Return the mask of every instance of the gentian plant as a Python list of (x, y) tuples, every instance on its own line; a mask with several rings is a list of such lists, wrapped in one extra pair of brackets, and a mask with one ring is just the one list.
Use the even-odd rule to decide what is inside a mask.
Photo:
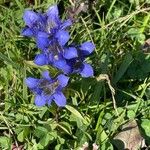
[(40, 79), (38, 79), (30, 77), (25, 80), (26, 83), (29, 88), (34, 92), (35, 96), (35, 104), (38, 106), (44, 106), (46, 104), (50, 105), (53, 99), (58, 106), (65, 106), (66, 104), (66, 99), (62, 92), (62, 90), (68, 83), (69, 77), (66, 76), (62, 74), (59, 75), (55, 78), (51, 78), (48, 71), (46, 71), (42, 73), (42, 78)]
[(28, 10), (25, 11), (23, 16), (26, 26), (22, 31), (22, 35), (29, 37), (33, 37), (35, 39), (37, 47), (40, 49), (40, 53), (35, 56), (34, 63), (39, 66), (47, 65), (51, 65), (51, 66), (56, 68), (64, 73), (52, 78), (51, 78), (48, 71), (42, 72), (42, 78), (40, 79), (29, 77), (25, 80), (26, 84), (31, 90), (35, 95), (35, 105), (39, 106), (50, 105), (53, 101), (58, 105), (56, 106), (62, 107), (66, 105), (66, 98), (61, 90), (67, 86), (69, 78), (68, 76), (72, 74), (79, 74), (83, 77), (93, 77), (93, 69), (91, 65), (87, 63), (85, 59), (94, 51), (95, 47), (93, 43), (89, 42), (85, 42), (79, 45), (72, 44), (68, 44), (70, 37), (68, 30), (67, 30), (72, 24), (71, 20), (67, 20), (63, 21), (59, 18), (59, 15), (57, 5), (53, 5), (48, 9), (46, 13), (41, 13)]

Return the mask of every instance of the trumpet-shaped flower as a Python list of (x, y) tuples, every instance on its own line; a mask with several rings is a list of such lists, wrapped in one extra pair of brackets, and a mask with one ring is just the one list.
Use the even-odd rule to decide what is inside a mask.
[(50, 44), (48, 48), (41, 52), (41, 54), (37, 54), (34, 60), (34, 63), (40, 66), (46, 65), (50, 64), (48, 65), (53, 65), (53, 63), (57, 60), (62, 59), (62, 55), (64, 50), (64, 47), (60, 45), (56, 39), (54, 39), (50, 41)]
[(52, 65), (53, 65), (54, 60), (56, 60), (60, 59), (60, 56), (62, 56), (63, 50), (64, 45), (67, 43), (70, 37), (68, 31), (65, 30), (66, 28), (72, 24), (73, 23), (69, 20), (62, 21), (60, 20), (58, 10), (57, 5), (50, 6), (46, 13), (42, 14), (43, 13), (37, 13), (33, 11), (29, 10), (26, 10), (24, 13), (23, 18), (25, 22), (26, 26), (23, 30), (22, 33), (22, 35), (30, 37), (34, 37), (38, 48), (42, 50), (41, 53), (36, 56), (34, 60), (34, 63), (40, 66), (49, 64)]
[(44, 50), (48, 48), (51, 43), (51, 40), (56, 39), (60, 45), (65, 45), (68, 41), (70, 37), (68, 32), (64, 30), (69, 26), (71, 26), (72, 23), (70, 19), (63, 21), (61, 21), (59, 17), (57, 5), (53, 5), (48, 9), (46, 13), (42, 14), (43, 13), (37, 13), (33, 11), (29, 10), (26, 10), (24, 13), (23, 18), (25, 22), (26, 26), (23, 30), (22, 33), (22, 35), (30, 37), (34, 37), (36, 40), (37, 45), (39, 49)]
[(59, 17), (58, 9), (57, 5), (50, 6), (46, 13), (41, 14), (43, 13), (36, 12), (29, 10), (27, 10), (24, 12), (23, 19), (25, 23), (26, 27), (23, 29), (22, 34), (26, 36), (33, 37), (35, 37), (38, 33), (39, 31), (48, 33), (49, 34), (53, 34), (58, 30), (63, 30), (65, 29), (72, 24), (71, 20), (69, 20), (61, 21)]
[(86, 64), (85, 58), (93, 52), (95, 48), (94, 44), (93, 44), (90, 42), (85, 42), (80, 45), (75, 47), (70, 47), (65, 49), (63, 55), (62, 59), (56, 60), (53, 65), (59, 69), (61, 69), (64, 73), (68, 74), (77, 73), (81, 75), (83, 77), (89, 77), (93, 76), (93, 69), (91, 65), (87, 63)]
[(26, 85), (32, 90), (35, 95), (35, 102), (36, 106), (43, 106), (47, 104), (50, 105), (52, 101), (52, 100), (60, 107), (62, 107), (66, 105), (66, 98), (62, 92), (63, 88), (67, 86), (69, 79), (68, 77), (62, 74), (59, 75), (55, 78), (51, 78), (48, 71), (44, 71), (42, 75), (42, 78), (40, 79), (29, 77), (25, 80)]
[[(93, 69), (91, 65), (87, 63), (86, 64), (85, 58), (93, 52), (95, 47), (91, 42), (85, 42), (78, 46), (74, 46), (66, 47), (59, 46), (56, 41), (49, 47), (49, 51), (48, 49), (44, 55), (44, 53), (40, 55), (36, 56), (35, 60), (33, 61), (38, 65), (47, 65), (49, 64), (61, 70), (66, 74), (78, 73), (79, 74), (83, 77), (89, 77), (93, 76)], [(52, 52), (54, 53), (51, 53)]]

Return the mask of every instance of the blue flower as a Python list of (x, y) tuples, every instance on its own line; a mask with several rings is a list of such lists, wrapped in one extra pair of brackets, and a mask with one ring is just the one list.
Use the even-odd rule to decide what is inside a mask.
[(35, 64), (40, 66), (47, 65), (49, 62), (48, 56), (45, 54), (40, 53), (42, 54), (37, 54), (34, 60), (34, 62)]
[(89, 77), (93, 76), (93, 69), (91, 65), (87, 63), (86, 64), (85, 58), (87, 57), (94, 51), (95, 47), (91, 42), (85, 42), (78, 46), (71, 46), (67, 47), (65, 46), (61, 46), (56, 42), (58, 41), (53, 41), (53, 42), (49, 48), (43, 53), (37, 56), (36, 57), (34, 61), (36, 64), (41, 66), (44, 65), (51, 65), (61, 70), (66, 74), (78, 73), (79, 74), (83, 77)]
[(85, 62), (85, 58), (93, 52), (95, 48), (94, 44), (93, 44), (90, 42), (85, 42), (81, 44), (82, 45), (66, 48), (64, 50), (63, 57), (61, 59), (54, 61), (53, 65), (57, 68), (62, 70), (64, 73), (68, 74), (77, 73), (81, 75), (83, 77), (89, 77), (93, 76), (93, 69), (91, 65)]
[(39, 54), (35, 57), (34, 62), (36, 64), (40, 66), (47, 65), (52, 65), (53, 67), (53, 63), (57, 60), (58, 60), (62, 59), (62, 55), (64, 50), (64, 46), (61, 46), (56, 39), (54, 39), (50, 41), (50, 43), (49, 47), (41, 52), (41, 54)]
[(40, 31), (42, 31), (51, 34), (55, 33), (56, 30), (63, 30), (72, 25), (72, 24), (71, 20), (67, 19), (69, 20), (62, 21), (60, 20), (58, 12), (58, 8), (57, 5), (50, 6), (46, 13), (42, 13), (44, 14), (37, 12), (37, 13), (33, 11), (29, 10), (26, 10), (23, 15), (23, 19), (25, 22), (26, 26), (22, 32), (23, 35), (28, 36), (32, 36), (31, 33), (33, 33), (34, 37)]
[(25, 80), (26, 85), (34, 92), (35, 96), (35, 105), (38, 106), (43, 106), (47, 104), (50, 105), (52, 101), (52, 100), (60, 107), (64, 107), (66, 104), (66, 98), (62, 92), (63, 88), (67, 86), (69, 79), (70, 78), (62, 74), (59, 75), (55, 78), (51, 78), (48, 71), (46, 71), (42, 73), (42, 78), (40, 79), (29, 77)]
[(43, 50), (47, 49), (50, 43), (48, 42), (54, 38), (56, 38), (59, 44), (61, 45), (65, 45), (68, 41), (70, 37), (68, 32), (64, 30), (72, 24), (71, 20), (69, 20), (61, 21), (59, 17), (57, 5), (53, 5), (48, 9), (46, 13), (42, 14), (43, 13), (37, 13), (33, 11), (30, 10), (26, 10), (24, 13), (23, 18), (25, 22), (26, 26), (23, 30), (22, 33), (22, 35), (30, 37), (34, 37), (36, 40), (36, 41), (38, 48)]
[(94, 44), (90, 42), (86, 42), (82, 43), (79, 47), (79, 48), (81, 51), (81, 55), (86, 56), (90, 55), (94, 50), (95, 48)]
[(45, 32), (46, 28), (46, 23), (47, 19), (46, 15), (40, 14), (42, 13), (37, 13), (33, 11), (29, 10), (26, 10), (24, 13), (23, 18), (25, 22), (26, 26), (22, 31), (22, 35), (32, 37), (36, 37), (36, 35), (37, 35), (39, 31), (41, 31)]
[(57, 5), (53, 5), (48, 9), (46, 13), (42, 14), (43, 13), (37, 13), (33, 11), (29, 10), (26, 10), (24, 13), (23, 18), (25, 22), (26, 26), (23, 30), (22, 33), (24, 36), (33, 37), (35, 38), (36, 42), (38, 48), (41, 49), (41, 54), (39, 54), (35, 57), (34, 62), (36, 64), (40, 66), (47, 65), (47, 64), (52, 65), (55, 60), (59, 60), (61, 57), (64, 50), (64, 47), (68, 41), (70, 37), (69, 33), (65, 29), (70, 26), (71, 26), (72, 22), (69, 20), (62, 21), (60, 20), (58, 10)]

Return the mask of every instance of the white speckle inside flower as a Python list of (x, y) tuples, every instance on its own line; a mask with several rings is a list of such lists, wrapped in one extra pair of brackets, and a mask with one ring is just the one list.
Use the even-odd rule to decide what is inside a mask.
[(51, 33), (51, 29), (55, 27), (56, 25), (56, 23), (55, 22), (51, 20), (52, 21), (48, 21), (47, 26), (47, 32)]
[(54, 57), (57, 61), (59, 59), (58, 55), (55, 55)]

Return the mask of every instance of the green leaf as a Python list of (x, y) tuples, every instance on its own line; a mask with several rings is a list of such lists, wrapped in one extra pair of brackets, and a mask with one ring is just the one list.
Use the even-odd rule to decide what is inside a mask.
[(17, 64), (19, 63), (16, 63), (3, 54), (0, 52), (0, 60), (4, 61), (9, 64), (11, 65), (16, 69), (20, 69), (20, 65)]
[(71, 135), (72, 135), (71, 126), (69, 123), (65, 122), (59, 122), (58, 126), (64, 130), (66, 132)]
[(120, 67), (115, 76), (113, 80), (114, 83), (117, 83), (121, 78), (124, 74), (133, 60), (133, 58), (131, 54), (129, 53), (128, 52), (125, 56), (123, 61)]
[(47, 112), (48, 108), (46, 107), (42, 107), (42, 111), (40, 112), (39, 117), (42, 119), (46, 112)]
[(104, 141), (108, 139), (108, 136), (103, 127), (100, 125), (98, 129), (96, 141), (100, 144), (104, 142)]
[(145, 35), (141, 33), (143, 32), (141, 29), (137, 28), (132, 28), (130, 29), (129, 29), (127, 33), (128, 33), (128, 35), (132, 38), (130, 39), (134, 39), (141, 43), (143, 43), (145, 39)]
[(98, 130), (99, 126), (102, 124), (102, 120), (105, 113), (104, 114), (104, 110), (102, 110), (99, 115), (98, 119), (95, 130)]
[(62, 145), (60, 144), (59, 144), (55, 146), (55, 150), (60, 150), (60, 149)]
[(58, 126), (59, 127), (68, 134), (71, 135), (71, 134), (66, 127), (63, 126), (59, 124), (57, 124)]
[(150, 140), (150, 120), (148, 119), (142, 119), (141, 127), (142, 127), (147, 137), (149, 137)]
[(15, 118), (16, 116), (16, 122), (21, 121), (25, 118), (24, 117), (22, 114), (18, 113), (19, 114), (16, 114)]
[(11, 139), (7, 137), (1, 136), (0, 139), (0, 147), (4, 149), (11, 149)]
[(95, 104), (97, 104), (100, 98), (102, 90), (104, 85), (103, 81), (100, 81), (96, 83), (94, 89), (94, 91), (90, 99), (90, 101), (95, 102)]
[(36, 132), (34, 132), (36, 137), (40, 138), (48, 133), (48, 131), (45, 127), (39, 126), (38, 126), (35, 131)]
[[(17, 137), (18, 141), (23, 142), (26, 137), (28, 136), (29, 132), (30, 132), (29, 127), (22, 127), (23, 129), (18, 135)], [(20, 130), (21, 130), (21, 129), (20, 128)]]
[(79, 128), (83, 126), (83, 121), (75, 116), (74, 114), (71, 114), (69, 120), (72, 122), (76, 122), (77, 124), (78, 129)]
[(43, 146), (45, 147), (46, 146), (52, 141), (54, 140), (54, 136), (53, 136), (48, 133), (46, 135), (42, 137), (39, 143)]
[(19, 133), (17, 137), (18, 141), (23, 142), (24, 140), (24, 131), (23, 131)]
[(136, 115), (135, 111), (133, 110), (128, 110), (127, 113), (127, 117), (130, 119), (134, 119)]
[(89, 124), (88, 123), (78, 111), (74, 108), (72, 106), (66, 105), (66, 109), (67, 109), (78, 118), (82, 120), (85, 124)]
[(57, 138), (57, 132), (51, 131), (49, 131), (46, 127), (38, 126), (35, 131), (34, 134), (35, 132), (35, 136), (39, 138), (40, 140), (38, 144), (38, 147), (42, 146), (45, 147), (46, 146), (51, 142)]

